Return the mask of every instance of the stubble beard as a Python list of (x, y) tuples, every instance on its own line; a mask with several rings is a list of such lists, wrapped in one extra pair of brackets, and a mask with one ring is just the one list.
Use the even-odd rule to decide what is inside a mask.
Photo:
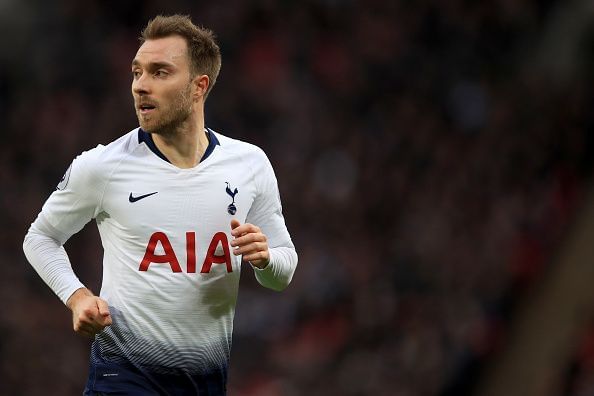
[(164, 136), (171, 136), (177, 133), (189, 119), (192, 113), (191, 86), (189, 83), (184, 90), (180, 90), (179, 94), (167, 110), (159, 107), (159, 111), (163, 111), (160, 117), (152, 116), (151, 119), (145, 120), (138, 112), (137, 115), (140, 126), (144, 131)]

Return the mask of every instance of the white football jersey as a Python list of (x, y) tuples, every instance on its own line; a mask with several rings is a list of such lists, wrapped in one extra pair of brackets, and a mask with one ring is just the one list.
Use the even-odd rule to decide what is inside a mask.
[[(289, 283), (295, 269), (297, 257), (283, 218), (277, 183), (271, 164), (262, 150), (253, 145), (207, 130), (210, 144), (201, 162), (194, 168), (180, 169), (168, 162), (156, 147), (150, 135), (140, 129), (135, 129), (110, 144), (84, 152), (74, 160), (55, 192), (46, 201), (36, 223), (49, 225), (55, 240), (62, 244), (92, 219), (96, 220), (104, 249), (102, 286), (100, 296), (108, 302), (114, 323), (97, 336), (93, 345), (93, 359), (132, 365), (147, 373), (185, 373), (192, 375), (222, 370), (226, 373), (230, 352), (232, 330), (240, 273), (241, 257), (232, 254), (230, 219), (259, 226), (268, 239), (272, 261), (264, 270), (254, 269), (259, 283), (274, 289), (281, 289)], [(71, 272), (55, 277), (30, 259), (33, 265), (63, 301), (82, 285)]]

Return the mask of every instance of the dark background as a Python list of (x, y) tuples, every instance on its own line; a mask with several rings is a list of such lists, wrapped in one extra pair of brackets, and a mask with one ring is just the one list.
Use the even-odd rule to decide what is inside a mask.
[[(477, 381), (505, 343), (514, 309), (551, 263), (584, 201), (592, 168), (592, 77), (594, 33), (586, 17), (564, 19), (564, 12), (580, 2), (548, 0), (289, 1), (84, 1), (0, 0), (0, 204), (0, 266), (0, 395), (79, 395), (87, 376), (89, 342), (72, 334), (70, 314), (27, 263), (20, 249), (25, 232), (71, 161), (79, 152), (111, 141), (137, 126), (130, 93), (130, 63), (138, 46), (137, 38), (147, 20), (159, 13), (185, 13), (216, 32), (224, 56), (220, 77), (206, 104), (206, 125), (224, 134), (260, 145), (269, 155), (279, 181), (286, 221), (301, 258), (292, 286), (280, 294), (257, 287), (249, 268), (244, 268), (236, 318), (229, 387), (229, 395), (472, 395)], [(95, 225), (91, 224), (65, 244), (77, 273), (95, 292), (99, 291), (102, 253)]]

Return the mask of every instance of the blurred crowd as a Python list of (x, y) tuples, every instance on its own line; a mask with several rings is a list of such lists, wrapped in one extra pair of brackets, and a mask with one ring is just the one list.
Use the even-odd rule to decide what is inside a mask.
[[(185, 13), (217, 33), (223, 56), (222, 73), (206, 104), (206, 125), (225, 135), (255, 143), (267, 151), (278, 177), (286, 220), (301, 259), (292, 285), (280, 295), (257, 286), (248, 267), (243, 273), (236, 316), (229, 388), (231, 396), (318, 395), (430, 396), (471, 394), (485, 364), (504, 342), (509, 316), (525, 291), (547, 265), (580, 204), (592, 166), (592, 80), (582, 73), (557, 80), (533, 67), (532, 57), (560, 0), (414, 1), (344, 0), (272, 1), (132, 1), (128, 2), (11, 0), (0, 3), (0, 117), (5, 121), (0, 156), (0, 245), (4, 254), (0, 293), (0, 394), (42, 395), (79, 395), (86, 379), (89, 344), (71, 332), (69, 313), (38, 278), (19, 250), (24, 234), (74, 156), (81, 151), (109, 141), (136, 127), (130, 92), (130, 64), (138, 45), (137, 36), (149, 18), (159, 13)], [(101, 247), (93, 224), (65, 245), (78, 275), (98, 293), (101, 278)]]

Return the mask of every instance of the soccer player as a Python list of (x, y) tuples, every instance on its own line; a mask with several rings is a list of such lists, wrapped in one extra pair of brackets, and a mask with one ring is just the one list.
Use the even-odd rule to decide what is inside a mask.
[[(156, 16), (142, 32), (141, 44), (131, 64), (133, 99), (140, 126), (109, 144), (84, 152), (75, 159), (29, 229), (23, 245), (26, 256), (37, 272), (72, 312), (74, 332), (93, 338), (86, 395), (112, 394), (143, 395), (225, 395), (234, 314), (242, 259), (250, 263), (260, 285), (281, 291), (291, 280), (297, 264), (297, 255), (283, 218), (277, 183), (271, 164), (262, 150), (253, 145), (232, 139), (205, 127), (204, 102), (216, 81), (221, 65), (221, 54), (211, 31), (195, 26), (187, 16)], [(98, 226), (104, 251), (102, 288), (98, 297), (76, 277), (62, 244), (94, 217)]]

